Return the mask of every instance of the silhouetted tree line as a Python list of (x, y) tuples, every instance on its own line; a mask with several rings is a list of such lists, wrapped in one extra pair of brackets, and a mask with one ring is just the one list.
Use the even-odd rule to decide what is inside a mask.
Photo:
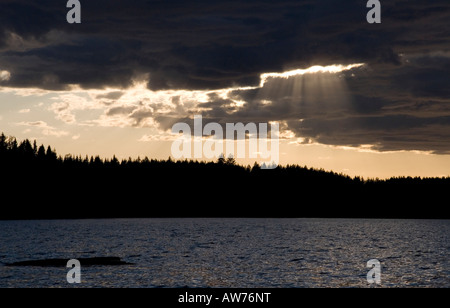
[(3, 197), (0, 206), (0, 219), (148, 217), (356, 217), (379, 218), (450, 218), (445, 210), (447, 193), (450, 187), (450, 178), (421, 178), (401, 177), (384, 180), (376, 179), (364, 179), (296, 165), (281, 166), (273, 170), (264, 170), (256, 163), (252, 166), (239, 166), (232, 157), (227, 158), (221, 157), (215, 162), (160, 160), (144, 158), (118, 160), (115, 156), (110, 159), (103, 159), (98, 156), (58, 156), (54, 149), (26, 140), (19, 143), (15, 138), (0, 134), (0, 163), (2, 182), (0, 187)]
[(58, 160), (57, 153), (48, 146), (47, 149), (43, 145), (37, 146), (36, 141), (32, 144), (28, 139), (18, 143), (15, 137), (7, 137), (2, 133), (0, 136), (0, 162), (4, 164), (24, 164), (48, 162), (57, 162)]

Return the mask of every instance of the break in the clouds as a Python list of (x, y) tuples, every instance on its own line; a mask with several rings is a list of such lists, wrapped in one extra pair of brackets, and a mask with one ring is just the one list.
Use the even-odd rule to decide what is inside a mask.
[[(382, 24), (368, 24), (366, 20), (366, 0), (332, 0), (228, 1), (196, 0), (189, 1), (163, 0), (130, 2), (105, 0), (82, 1), (82, 24), (68, 24), (65, 19), (67, 11), (64, 1), (3, 0), (0, 7), (0, 86), (19, 89), (36, 88), (53, 91), (67, 91), (66, 95), (46, 107), (59, 120), (67, 124), (116, 126), (157, 127), (166, 131), (175, 122), (192, 118), (195, 113), (201, 113), (206, 121), (225, 122), (250, 122), (279, 121), (286, 132), (293, 134), (303, 143), (315, 142), (332, 145), (353, 146), (370, 145), (371, 149), (383, 151), (414, 150), (450, 153), (450, 3), (446, 0), (424, 1), (382, 1)], [(350, 65), (358, 63), (366, 64), (346, 71), (283, 75), (282, 72), (306, 69), (312, 66)], [(105, 91), (89, 98), (69, 96), (74, 84), (85, 90)], [(104, 110), (98, 118), (80, 122), (76, 113), (85, 110)], [(148, 93), (136, 95), (134, 101), (129, 93), (136, 83), (145, 85)]]

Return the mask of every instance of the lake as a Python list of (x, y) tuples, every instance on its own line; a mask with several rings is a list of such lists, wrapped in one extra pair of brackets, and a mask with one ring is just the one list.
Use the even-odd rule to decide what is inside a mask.
[(120, 257), (133, 265), (81, 267), (82, 281), (77, 287), (143, 287), (147, 288), (196, 287), (237, 287), (244, 288), (267, 287), (299, 288), (306, 287), (369, 287), (366, 277), (370, 269), (366, 267), (369, 260), (376, 259), (381, 262), (381, 287), (450, 287), (450, 220), (385, 220), (339, 219), (218, 219), (126, 219), (92, 220), (16, 221), (0, 221), (0, 287), (74, 287), (66, 282), (67, 268), (7, 267), (6, 263), (29, 260), (52, 258), (75, 258), (114, 256)]

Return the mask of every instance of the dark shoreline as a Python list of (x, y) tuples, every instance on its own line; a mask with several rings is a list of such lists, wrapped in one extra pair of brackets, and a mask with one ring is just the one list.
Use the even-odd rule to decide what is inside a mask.
[(0, 220), (117, 218), (196, 217), (313, 218), (373, 218), (396, 219), (450, 219), (446, 204), (450, 187), (450, 178), (419, 178), (405, 177), (386, 179), (364, 179), (296, 165), (281, 166), (273, 170), (264, 170), (257, 164), (250, 166), (240, 166), (231, 158), (210, 162), (137, 159), (122, 160), (66, 156), (60, 158), (49, 146), (46, 150), (26, 140), (19, 144), (12, 138), (5, 138), (0, 138), (0, 166), (2, 181), (0, 185)]
[[(253, 218), (367, 218), (400, 219), (450, 219), (445, 201), (450, 190), (450, 180), (414, 180), (402, 179), (380, 182), (365, 182), (311, 170), (301, 174), (306, 169), (260, 170), (256, 172), (243, 172), (238, 166), (211, 171), (193, 168), (189, 170), (174, 163), (174, 168), (141, 168), (120, 170), (82, 170), (61, 168), (29, 169), (11, 172), (1, 187), (5, 197), (0, 206), (0, 219), (37, 219), (160, 218), (188, 217)], [(36, 174), (41, 176), (36, 180)]]

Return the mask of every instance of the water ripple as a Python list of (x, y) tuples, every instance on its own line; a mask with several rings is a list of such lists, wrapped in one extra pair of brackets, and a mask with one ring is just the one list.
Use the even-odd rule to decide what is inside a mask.
[[(368, 287), (366, 262), (371, 259), (380, 259), (382, 267), (382, 287), (450, 287), (450, 272), (450, 221), (394, 220), (304, 219), (119, 219), (113, 220), (42, 221), (0, 221), (0, 259), (2, 264), (32, 259), (118, 256), (136, 265), (121, 267), (97, 267), (83, 268), (81, 287), (244, 287)], [(0, 287), (68, 287), (65, 278), (67, 273), (65, 268), (20, 268), (0, 266)]]

